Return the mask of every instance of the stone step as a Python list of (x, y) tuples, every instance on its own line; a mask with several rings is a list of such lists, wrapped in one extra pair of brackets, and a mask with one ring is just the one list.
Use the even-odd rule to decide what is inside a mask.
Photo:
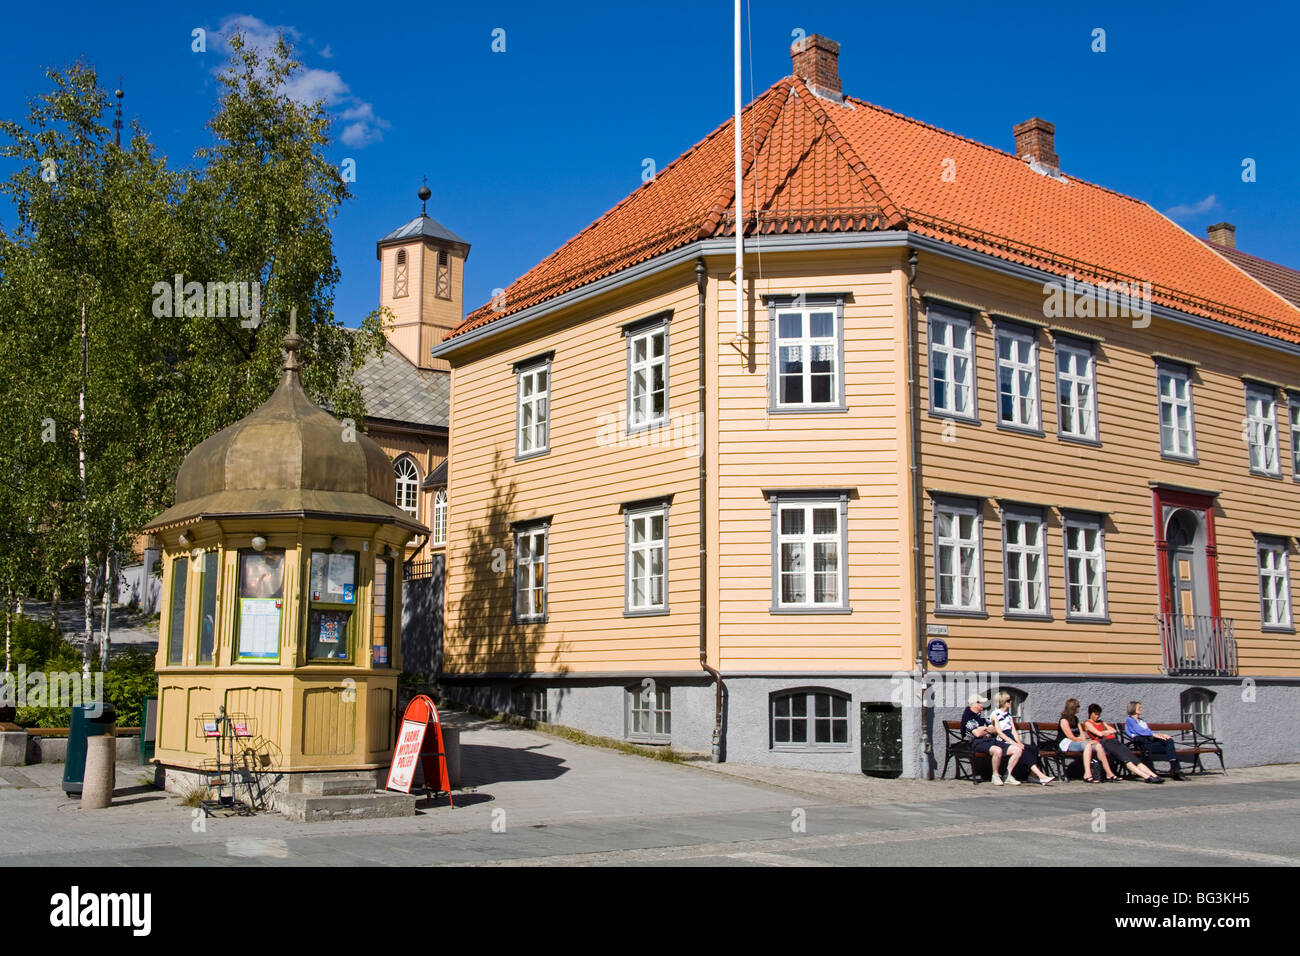
[(303, 781), (302, 790), (304, 794), (315, 796), (341, 796), (373, 794), (377, 790), (374, 777), (336, 776), (312, 776)]
[(285, 817), (298, 822), (320, 822), (390, 818), (415, 815), (418, 796), (392, 792), (371, 792), (362, 794), (340, 795), (317, 795), (306, 793), (280, 793), (276, 795), (277, 807)]

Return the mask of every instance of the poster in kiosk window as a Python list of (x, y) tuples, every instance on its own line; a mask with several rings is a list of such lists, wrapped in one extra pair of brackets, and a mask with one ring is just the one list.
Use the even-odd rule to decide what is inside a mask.
[[(405, 710), (399, 731), (398, 740), (385, 789), (390, 789), (410, 793), (417, 761), (422, 761), (425, 785), (436, 793), (447, 793), (450, 806), (454, 807), (439, 714), (433, 702), (427, 695), (419, 695), (412, 700)], [(430, 743), (436, 744), (436, 750), (425, 750), (424, 743), (431, 724), (434, 736)]]

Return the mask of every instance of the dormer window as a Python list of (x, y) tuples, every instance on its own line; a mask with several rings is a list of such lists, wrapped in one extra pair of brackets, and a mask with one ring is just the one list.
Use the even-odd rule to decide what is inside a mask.
[(447, 250), (439, 250), (437, 254), (437, 265), (435, 291), (437, 297), (443, 299), (452, 299), (450, 255)]
[(403, 249), (396, 252), (394, 280), (394, 290), (393, 294), (395, 298), (404, 297), (408, 295), (408, 275), (407, 252)]

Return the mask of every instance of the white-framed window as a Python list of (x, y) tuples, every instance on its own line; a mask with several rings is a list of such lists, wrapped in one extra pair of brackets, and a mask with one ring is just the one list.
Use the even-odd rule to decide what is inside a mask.
[(417, 515), (420, 478), (418, 468), (412, 459), (408, 456), (402, 455), (394, 464), (394, 470), (396, 485), (396, 505), (414, 517)]
[(977, 416), (975, 401), (975, 375), (974, 330), (971, 318), (931, 307), (928, 314), (928, 331), (930, 370), (930, 399), (931, 411), (938, 414), (974, 420)]
[(1289, 411), (1291, 452), (1293, 469), (1293, 480), (1300, 481), (1300, 393), (1288, 393), (1287, 398)]
[(995, 340), (998, 392), (998, 424), (1015, 428), (1036, 431), (1040, 428), (1037, 336), (1031, 331), (999, 323), (995, 333)]
[(805, 300), (804, 306), (774, 304), (772, 308), (772, 360), (774, 368), (770, 411), (797, 410), (840, 409), (844, 406), (842, 374), (842, 315), (838, 302), (824, 304)]
[(626, 690), (628, 739), (652, 743), (668, 743), (671, 739), (671, 689), (667, 684), (648, 679)]
[(659, 613), (667, 610), (667, 521), (668, 507), (666, 503), (658, 503), (649, 506), (630, 508), (625, 512), (626, 534), (625, 566), (626, 570), (626, 614)]
[(1063, 530), (1065, 558), (1066, 615), (1069, 620), (1104, 620), (1107, 616), (1104, 516), (1086, 515), (1070, 512), (1063, 514)]
[(532, 523), (525, 525), (517, 526), (515, 530), (515, 587), (514, 616), (516, 622), (532, 622), (545, 621), (547, 612), (548, 539), (549, 523)]
[(432, 539), (432, 545), (445, 545), (447, 538), (448, 503), (448, 496), (446, 488), (439, 488), (435, 494), (433, 508)]
[(1278, 454), (1276, 394), (1275, 390), (1262, 385), (1246, 384), (1246, 436), (1249, 452), (1250, 471), (1272, 476), (1280, 475), (1280, 462)]
[(668, 419), (668, 324), (663, 322), (651, 327), (628, 332), (628, 430), (632, 431), (664, 424)]
[(1004, 555), (1004, 611), (1007, 616), (1046, 616), (1048, 612), (1046, 526), (1042, 510), (1008, 505), (1003, 508), (1002, 518)]
[(1213, 737), (1213, 692), (1202, 688), (1190, 688), (1180, 695), (1181, 722), (1192, 723), (1197, 733)]
[(1293, 627), (1289, 582), (1289, 549), (1287, 541), (1283, 538), (1259, 537), (1257, 541), (1261, 619), (1263, 629), (1292, 631)]
[(773, 611), (804, 611), (847, 610), (846, 527), (847, 495), (836, 497), (778, 496), (771, 497), (773, 521)]
[(539, 723), (549, 723), (550, 718), (548, 706), (548, 696), (547, 689), (543, 687), (521, 687), (514, 690), (513, 713)]
[(545, 360), (516, 368), (517, 382), (517, 430), (516, 457), (521, 458), (544, 453), (549, 450), (549, 422), (550, 360)]
[(1058, 400), (1058, 434), (1062, 437), (1085, 441), (1096, 441), (1098, 436), (1096, 394), (1096, 370), (1094, 348), (1058, 338), (1055, 351)]
[(939, 612), (960, 613), (982, 613), (984, 588), (982, 560), (982, 518), (980, 502), (975, 500), (936, 499), (934, 504), (935, 582), (935, 610)]
[(803, 751), (808, 750), (839, 751), (851, 749), (849, 718), (850, 696), (818, 687), (773, 693), (770, 698), (771, 748), (780, 751)]
[(1184, 366), (1171, 364), (1160, 364), (1157, 370), (1159, 402), (1160, 447), (1163, 456), (1194, 460), (1196, 456), (1191, 374), (1190, 369)]

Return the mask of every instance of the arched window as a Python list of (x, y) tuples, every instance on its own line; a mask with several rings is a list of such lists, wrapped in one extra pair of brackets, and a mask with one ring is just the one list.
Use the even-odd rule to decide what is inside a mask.
[(448, 510), (448, 497), (446, 488), (441, 488), (436, 493), (433, 508), (432, 545), (445, 545), (446, 541)]
[(802, 688), (773, 694), (770, 698), (770, 719), (771, 747), (775, 750), (828, 750), (837, 751), (850, 749), (849, 716), (849, 695), (824, 688)]
[(402, 249), (396, 253), (394, 279), (394, 297), (405, 297), (408, 293), (408, 271), (406, 250)]
[(1026, 691), (1010, 686), (1000, 686), (992, 690), (989, 695), (991, 706), (996, 707), (996, 700), (998, 693), (1007, 692), (1011, 698), (1011, 715), (1017, 723), (1025, 719), (1024, 706), (1028, 695)]
[(394, 464), (394, 471), (396, 479), (396, 505), (414, 517), (417, 516), (419, 485), (419, 474), (416, 466), (409, 456), (402, 456)]
[(1214, 693), (1204, 688), (1190, 688), (1180, 695), (1181, 722), (1191, 722), (1198, 733), (1208, 736), (1213, 736), (1213, 705)]

